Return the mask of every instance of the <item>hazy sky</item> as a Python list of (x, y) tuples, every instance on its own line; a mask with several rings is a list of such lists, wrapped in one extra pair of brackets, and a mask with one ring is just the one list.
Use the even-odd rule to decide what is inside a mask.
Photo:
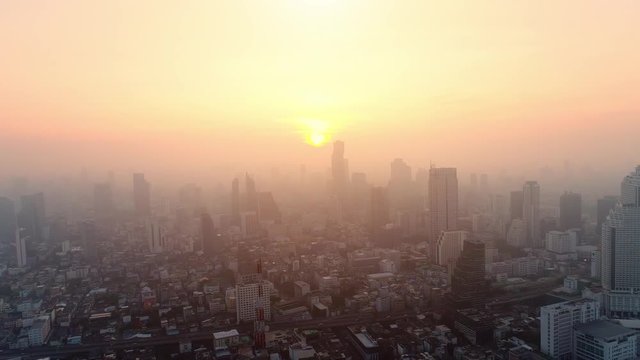
[(629, 171), (640, 159), (640, 1), (427, 1), (323, 0), (179, 1), (3, 0), (0, 6), (0, 166), (26, 173), (56, 168), (77, 169), (81, 166), (116, 169), (193, 168), (219, 164), (254, 164), (305, 163), (320, 170), (329, 165), (330, 146), (314, 147), (304, 143), (314, 128), (327, 138), (345, 140), (352, 169), (379, 161), (384, 167), (395, 157), (402, 157), (415, 166), (433, 162), (472, 170), (563, 162), (604, 164)]

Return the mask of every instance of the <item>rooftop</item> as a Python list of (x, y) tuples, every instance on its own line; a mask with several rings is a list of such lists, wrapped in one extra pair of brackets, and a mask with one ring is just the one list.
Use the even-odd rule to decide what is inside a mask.
[(601, 320), (597, 320), (587, 323), (576, 326), (576, 330), (587, 335), (597, 338), (606, 339), (613, 338), (626, 335), (631, 335), (637, 332), (632, 329), (627, 328), (615, 323), (609, 321)]

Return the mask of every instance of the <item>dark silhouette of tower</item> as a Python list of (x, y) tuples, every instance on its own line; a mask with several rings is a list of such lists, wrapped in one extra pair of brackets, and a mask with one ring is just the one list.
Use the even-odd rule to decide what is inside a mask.
[(0, 197), (0, 243), (10, 243), (14, 240), (15, 236), (16, 226), (16, 216), (14, 203), (11, 199), (4, 197)]
[(479, 306), (485, 303), (487, 296), (487, 282), (485, 278), (485, 244), (476, 240), (465, 240), (462, 252), (456, 263), (452, 277), (450, 298), (452, 305), (455, 309), (459, 309)]
[(217, 244), (217, 235), (215, 229), (214, 223), (211, 217), (208, 213), (202, 213), (200, 218), (201, 226), (201, 234), (200, 243), (194, 246), (194, 250), (202, 250), (206, 256), (212, 256), (214, 255), (219, 244)]
[(561, 231), (582, 227), (582, 196), (576, 193), (566, 192), (560, 196), (559, 207), (560, 208), (559, 225)]
[(23, 234), (32, 240), (38, 242), (44, 240), (43, 235), (43, 229), (45, 225), (45, 218), (46, 214), (45, 209), (45, 203), (44, 194), (41, 192), (30, 195), (25, 195), (21, 197), (21, 211), (18, 218), (19, 226), (24, 229)]
[(510, 194), (510, 220), (519, 219), (523, 219), (523, 214), (524, 196), (523, 191), (512, 191)]
[(383, 228), (389, 221), (389, 202), (387, 196), (387, 190), (383, 187), (375, 187), (371, 189), (371, 198), (370, 205), (371, 209), (370, 218), (371, 231), (374, 236), (382, 232)]
[(240, 224), (240, 200), (239, 179), (235, 177), (232, 182), (231, 201), (231, 208), (232, 222), (235, 226)]

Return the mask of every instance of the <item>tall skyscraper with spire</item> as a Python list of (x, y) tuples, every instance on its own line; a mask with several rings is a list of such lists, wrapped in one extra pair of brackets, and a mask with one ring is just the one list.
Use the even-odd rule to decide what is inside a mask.
[(542, 247), (543, 243), (540, 233), (540, 185), (535, 181), (527, 181), (523, 187), (523, 219), (526, 225), (527, 233), (527, 242), (530, 247), (535, 248)]
[(604, 293), (604, 300), (605, 314), (612, 318), (640, 318), (640, 181), (640, 165), (635, 170), (624, 178), (621, 185), (621, 196), (619, 202), (610, 212), (602, 227), (602, 282)]
[(458, 230), (458, 189), (457, 170), (454, 168), (438, 168), (432, 167), (429, 172), (429, 199), (430, 221), (430, 248), (433, 259), (435, 261), (436, 245), (442, 231), (447, 231)]

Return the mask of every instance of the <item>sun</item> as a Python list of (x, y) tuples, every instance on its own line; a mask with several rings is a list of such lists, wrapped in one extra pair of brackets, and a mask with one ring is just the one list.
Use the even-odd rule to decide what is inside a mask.
[(323, 121), (319, 120), (304, 120), (303, 122), (304, 128), (303, 133), (305, 137), (305, 141), (310, 145), (316, 147), (321, 147), (328, 143), (331, 137), (329, 131), (329, 127), (327, 123)]

